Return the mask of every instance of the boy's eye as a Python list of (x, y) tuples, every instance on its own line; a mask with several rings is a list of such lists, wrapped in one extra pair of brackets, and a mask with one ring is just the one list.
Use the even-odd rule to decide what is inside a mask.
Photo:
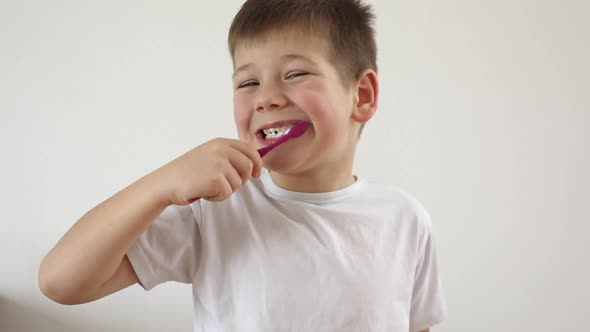
[(258, 82), (257, 82), (253, 80), (249, 80), (251, 81), (247, 81), (242, 83), (238, 86), (238, 89), (241, 88), (253, 86), (258, 85)]
[(286, 79), (290, 79), (295, 78), (301, 76), (307, 75), (307, 73), (305, 72), (291, 72), (287, 74)]

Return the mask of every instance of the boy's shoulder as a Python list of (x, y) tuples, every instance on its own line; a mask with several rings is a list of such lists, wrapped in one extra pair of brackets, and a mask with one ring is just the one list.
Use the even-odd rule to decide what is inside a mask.
[(414, 195), (397, 185), (370, 181), (366, 181), (367, 185), (366, 193), (363, 195), (364, 199), (372, 201), (389, 207), (393, 210), (406, 215), (410, 215), (414, 217), (415, 221), (425, 227), (430, 228), (432, 223), (430, 214), (424, 205)]

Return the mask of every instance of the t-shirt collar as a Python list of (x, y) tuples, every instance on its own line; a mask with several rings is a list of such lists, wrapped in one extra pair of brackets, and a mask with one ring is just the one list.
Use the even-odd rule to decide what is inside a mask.
[(344, 188), (335, 191), (315, 193), (299, 192), (284, 189), (275, 184), (268, 169), (263, 168), (260, 177), (265, 190), (274, 197), (282, 199), (299, 201), (314, 204), (325, 204), (332, 203), (343, 200), (352, 195), (359, 192), (366, 184), (365, 180), (355, 175), (356, 182)]

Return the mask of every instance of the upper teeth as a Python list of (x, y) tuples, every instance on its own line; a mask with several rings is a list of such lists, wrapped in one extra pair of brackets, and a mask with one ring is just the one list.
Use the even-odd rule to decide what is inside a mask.
[(265, 134), (265, 138), (275, 138), (283, 136), (287, 134), (293, 126), (294, 125), (289, 125), (285, 126), (276, 128), (269, 128), (263, 129), (263, 133)]

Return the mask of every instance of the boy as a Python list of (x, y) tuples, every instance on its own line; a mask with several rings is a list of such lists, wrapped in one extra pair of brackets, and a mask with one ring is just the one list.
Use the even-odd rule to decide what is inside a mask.
[[(248, 0), (241, 8), (230, 27), (229, 44), (234, 66), (234, 116), (240, 140), (218, 138), (208, 141), (142, 178), (85, 214), (47, 255), (40, 266), (40, 289), (55, 302), (71, 304), (92, 301), (139, 282), (146, 290), (169, 280), (193, 284), (195, 331), (425, 331), (445, 318), (446, 312), (439, 278), (430, 218), (420, 203), (397, 188), (369, 183), (351, 174), (355, 149), (363, 125), (376, 113), (378, 98), (376, 55), (371, 8), (357, 0)], [(261, 159), (256, 150), (274, 142), (300, 120), (310, 123), (304, 134), (281, 145)]]

